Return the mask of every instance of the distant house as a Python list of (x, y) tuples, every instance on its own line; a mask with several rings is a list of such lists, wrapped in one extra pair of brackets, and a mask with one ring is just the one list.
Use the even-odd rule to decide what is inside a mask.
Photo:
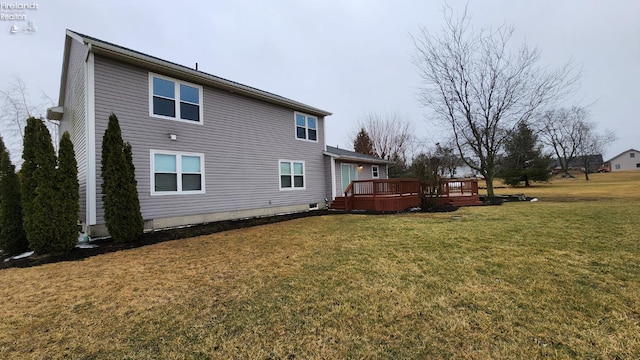
[(636, 170), (640, 170), (640, 151), (633, 149), (629, 149), (615, 156), (606, 162), (610, 167), (611, 171)]
[(326, 157), (326, 162), (325, 166), (328, 177), (327, 189), (331, 191), (326, 198), (333, 200), (338, 196), (342, 196), (345, 190), (351, 181), (358, 180), (383, 179), (388, 179), (388, 166), (394, 163), (393, 161), (385, 160), (372, 156), (330, 146), (326, 146), (324, 153)]
[[(142, 215), (147, 229), (153, 229), (222, 220), (306, 211), (325, 207), (327, 195), (335, 193), (333, 179), (341, 179), (342, 164), (361, 164), (354, 177), (376, 174), (373, 167), (377, 165), (377, 176), (386, 176), (385, 162), (368, 161), (347, 157), (325, 150), (325, 118), (330, 112), (289, 99), (68, 30), (66, 35), (58, 106), (48, 110), (48, 118), (60, 120), (60, 132), (69, 131), (75, 147), (78, 164), (81, 199), (79, 220), (90, 235), (106, 235), (101, 188), (101, 146), (110, 113), (115, 113), (119, 118), (123, 139), (131, 143)], [(328, 179), (327, 164), (339, 164)]]
[[(604, 163), (602, 154), (593, 154), (588, 156), (587, 160), (589, 165), (589, 173), (596, 172), (601, 168)], [(585, 159), (581, 156), (579, 156), (574, 159), (570, 161), (568, 166), (570, 170), (578, 170), (584, 173), (585, 169)], [(561, 166), (564, 161), (561, 159), (555, 159), (552, 166), (556, 172), (562, 171), (562, 166)]]

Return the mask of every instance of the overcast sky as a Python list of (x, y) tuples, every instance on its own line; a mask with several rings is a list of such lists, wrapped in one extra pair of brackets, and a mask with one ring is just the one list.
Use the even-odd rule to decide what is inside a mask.
[[(417, 34), (420, 24), (435, 32), (441, 28), (443, 18), (441, 1), (379, 0), (285, 0), (148, 1), (115, 0), (105, 1), (35, 1), (37, 9), (17, 12), (33, 22), (37, 31), (32, 34), (8, 32), (13, 24), (21, 31), (28, 22), (0, 20), (0, 87), (4, 88), (14, 75), (20, 76), (28, 87), (35, 102), (39, 102), (41, 91), (57, 101), (66, 28), (192, 68), (197, 61), (200, 70), (334, 112), (326, 121), (327, 144), (350, 149), (357, 122), (369, 113), (395, 111), (405, 116), (414, 124), (417, 133), (428, 146), (441, 140), (439, 131), (429, 124), (429, 110), (421, 107), (416, 98), (419, 76), (409, 58), (414, 46), (409, 34)], [(598, 123), (601, 130), (608, 128), (615, 131), (619, 138), (604, 154), (606, 159), (630, 148), (640, 148), (640, 0), (539, 0), (533, 1), (483, 0), (470, 2), (469, 9), (475, 25), (495, 26), (504, 23), (513, 24), (518, 28), (513, 40), (514, 47), (524, 42), (540, 47), (542, 54), (540, 65), (559, 66), (572, 58), (585, 70), (576, 99), (583, 105), (592, 103), (592, 120)], [(449, 0), (448, 4), (455, 9), (462, 9), (467, 1)], [(0, 13), (12, 13), (4, 7)]]

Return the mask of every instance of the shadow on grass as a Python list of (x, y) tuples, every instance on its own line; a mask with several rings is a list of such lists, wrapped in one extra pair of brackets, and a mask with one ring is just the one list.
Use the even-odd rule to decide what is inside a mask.
[(0, 257), (0, 269), (16, 267), (23, 268), (64, 261), (76, 261), (85, 259), (93, 256), (160, 243), (166, 241), (188, 238), (231, 230), (285, 221), (312, 216), (335, 214), (335, 212), (320, 210), (307, 212), (246, 219), (221, 221), (201, 224), (185, 227), (161, 230), (144, 233), (138, 240), (126, 243), (116, 243), (111, 238), (107, 238), (91, 241), (91, 243), (98, 246), (94, 248), (75, 248), (66, 253), (58, 254), (34, 255), (24, 258), (5, 261), (7, 256)]
[[(194, 237), (232, 230), (280, 222), (313, 216), (345, 214), (339, 211), (318, 210), (307, 212), (295, 213), (272, 216), (234, 220), (230, 220), (198, 224), (191, 226), (153, 231), (145, 233), (136, 241), (125, 243), (116, 243), (109, 237), (89, 242), (96, 248), (75, 248), (66, 253), (56, 254), (33, 255), (25, 258), (4, 261), (10, 256), (0, 256), (0, 270), (10, 268), (23, 268), (64, 261), (79, 261), (93, 256), (155, 244), (167, 241)], [(459, 208), (452, 206), (439, 206), (434, 208), (426, 210), (426, 212), (446, 212), (455, 211)], [(403, 213), (399, 212), (353, 211), (354, 214), (378, 215)], [(412, 212), (408, 208), (405, 212)]]

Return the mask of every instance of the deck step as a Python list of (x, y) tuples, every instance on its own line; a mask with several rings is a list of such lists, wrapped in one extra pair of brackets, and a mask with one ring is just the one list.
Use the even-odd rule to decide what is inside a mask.
[(346, 209), (346, 201), (345, 197), (341, 196), (340, 197), (336, 197), (331, 203), (329, 207), (330, 210), (340, 210), (342, 211)]
[(465, 206), (479, 206), (485, 203), (480, 200), (479, 196), (460, 196), (456, 197), (443, 198), (439, 199), (438, 204), (439, 205), (458, 206), (456, 207)]

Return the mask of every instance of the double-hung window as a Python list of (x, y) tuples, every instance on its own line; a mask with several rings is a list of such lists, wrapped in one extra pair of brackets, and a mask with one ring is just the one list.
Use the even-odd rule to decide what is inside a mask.
[(189, 122), (202, 123), (202, 87), (197, 85), (192, 84), (150, 73), (149, 76), (150, 98), (150, 116), (184, 121)]
[(204, 155), (195, 153), (180, 153), (176, 152), (151, 150), (151, 195), (172, 194), (196, 194), (205, 192), (204, 181)]
[(304, 162), (300, 161), (280, 160), (279, 163), (280, 187), (281, 190), (299, 189), (305, 189), (305, 169)]
[(378, 165), (372, 165), (372, 178), (379, 178), (379, 169)]
[(295, 116), (296, 138), (303, 140), (317, 141), (317, 117), (295, 112)]

